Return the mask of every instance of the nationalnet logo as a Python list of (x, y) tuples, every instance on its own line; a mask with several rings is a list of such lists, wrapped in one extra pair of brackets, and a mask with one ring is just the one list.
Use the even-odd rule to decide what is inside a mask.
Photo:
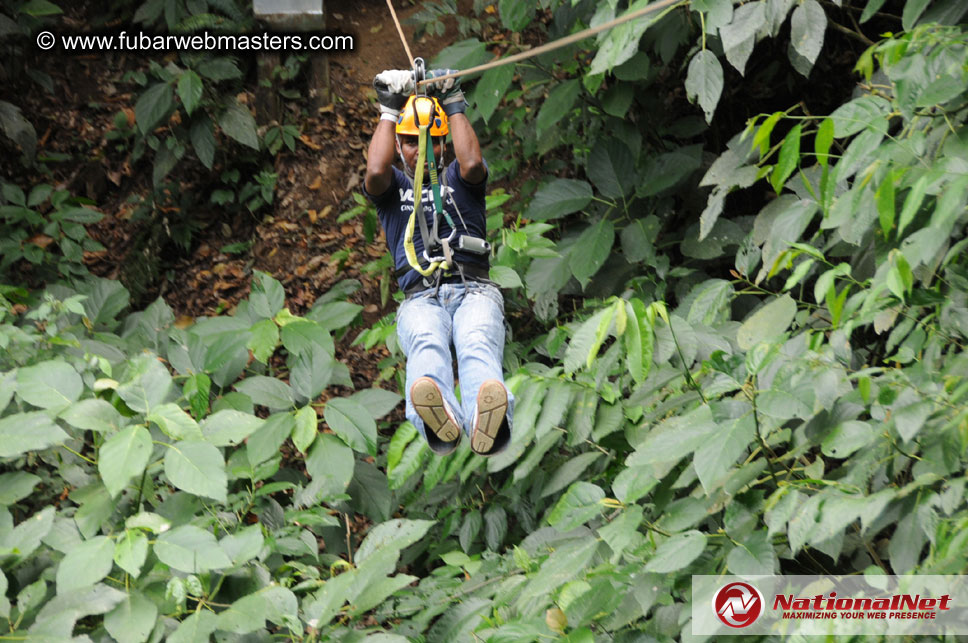
[(744, 628), (753, 624), (763, 612), (764, 601), (763, 596), (755, 586), (744, 582), (734, 582), (723, 586), (713, 597), (713, 608), (720, 621), (731, 628)]
[(896, 594), (889, 597), (872, 598), (868, 597), (838, 597), (837, 591), (827, 594), (818, 594), (811, 597), (797, 597), (792, 594), (774, 596), (773, 610), (780, 610), (784, 619), (810, 618), (833, 619), (839, 618), (850, 619), (936, 619), (939, 611), (950, 610), (951, 596), (947, 594), (937, 597), (929, 597), (918, 594)]
[(968, 583), (965, 576), (917, 576), (856, 575), (840, 577), (820, 576), (763, 576), (753, 577), (693, 576), (692, 634), (746, 635), (757, 634), (790, 635), (917, 634), (968, 634)]

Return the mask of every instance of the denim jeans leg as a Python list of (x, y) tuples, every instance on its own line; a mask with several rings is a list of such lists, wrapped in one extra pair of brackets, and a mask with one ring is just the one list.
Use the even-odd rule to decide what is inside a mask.
[(427, 440), (432, 449), (439, 440), (433, 434), (428, 439), (428, 433), (422, 419), (417, 414), (410, 398), (410, 391), (417, 378), (428, 376), (436, 382), (444, 399), (455, 414), (458, 424), (462, 424), (460, 409), (454, 394), (454, 378), (450, 345), (452, 324), (451, 315), (431, 296), (419, 296), (403, 302), (397, 312), (397, 332), (401, 348), (407, 357), (406, 374), (406, 416)]
[[(485, 380), (494, 379), (504, 384), (503, 369), (504, 340), (505, 336), (503, 298), (499, 289), (491, 285), (479, 283), (470, 283), (459, 306), (453, 316), (453, 340), (457, 356), (465, 430), (469, 436), (473, 428), (478, 389)], [(506, 415), (509, 429), (513, 415), (514, 397), (508, 389), (508, 410)]]

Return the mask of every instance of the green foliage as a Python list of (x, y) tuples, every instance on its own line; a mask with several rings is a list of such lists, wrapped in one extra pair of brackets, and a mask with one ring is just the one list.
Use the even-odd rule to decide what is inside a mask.
[(6, 276), (18, 262), (24, 261), (32, 265), (40, 279), (52, 279), (84, 275), (88, 272), (83, 262), (84, 253), (104, 250), (103, 246), (90, 238), (85, 225), (98, 222), (104, 215), (85, 206), (90, 204), (89, 200), (71, 196), (67, 190), (55, 190), (49, 184), (37, 184), (27, 193), (16, 185), (0, 182), (0, 275)]
[[(250, 296), (234, 313), (178, 328), (163, 301), (122, 317), (128, 294), (114, 282), (95, 279), (74, 291), (52, 286), (42, 300), (19, 288), (0, 288), (0, 505), (0, 616), (14, 636), (195, 640), (244, 636), (318, 640), (673, 640), (689, 629), (691, 574), (848, 573), (960, 573), (966, 566), (965, 440), (968, 396), (965, 138), (966, 34), (925, 18), (950, 14), (950, 2), (904, 9), (900, 29), (859, 56), (862, 89), (820, 114), (796, 107), (753, 117), (741, 133), (717, 123), (730, 114), (723, 61), (740, 73), (754, 74), (756, 43), (780, 36), (793, 72), (807, 77), (833, 45), (825, 4), (695, 2), (507, 72), (485, 74), (470, 94), (494, 179), (528, 162), (544, 171), (514, 198), (499, 190), (488, 196), (488, 233), (495, 247), (491, 276), (504, 286), (513, 331), (504, 360), (515, 402), (511, 447), (490, 459), (476, 457), (464, 442), (450, 457), (433, 456), (413, 425), (383, 420), (402, 396), (377, 388), (338, 396), (354, 382), (335, 350), (362, 312), (345, 298), (360, 284), (339, 283), (302, 318), (289, 313), (281, 283), (257, 271)], [(490, 24), (556, 33), (563, 25), (598, 24), (617, 13), (613, 2), (499, 2)], [(386, 348), (380, 379), (403, 383), (392, 315), (352, 338), (363, 349)], [(205, 72), (202, 92), (173, 76), (155, 93), (194, 118), (206, 110)], [(470, 36), (441, 53), (447, 67), (487, 57), (485, 43)], [(664, 92), (681, 93), (700, 104), (693, 115), (664, 108)], [(864, 24), (881, 6), (874, 0), (859, 18)], [(373, 216), (364, 202), (344, 216)]]
[[(376, 423), (400, 401), (398, 394), (373, 388), (320, 404), (325, 422), (336, 434), (319, 434), (313, 400), (331, 382), (349, 386), (348, 371), (330, 365), (321, 384), (300, 384), (297, 373), (302, 356), (332, 363), (334, 321), (327, 327), (287, 312), (281, 284), (268, 275), (257, 272), (251, 296), (232, 317), (201, 319), (185, 330), (174, 327), (174, 315), (160, 299), (147, 309), (120, 319), (128, 294), (113, 281), (89, 281), (81, 293), (55, 286), (37, 301), (26, 292), (5, 287), (0, 316), (2, 397), (0, 401), (0, 456), (4, 461), (0, 515), (0, 564), (4, 572), (4, 596), (19, 597), (1, 615), (14, 635), (68, 637), (73, 630), (108, 633), (121, 640), (146, 640), (150, 635), (194, 638), (200, 630), (241, 633), (280, 628), (301, 639), (307, 624), (300, 621), (299, 602), (305, 602), (303, 617), (321, 628), (318, 589), (327, 585), (317, 566), (340, 560), (331, 554), (320, 555), (316, 542), (338, 521), (332, 515), (366, 506), (375, 490), (366, 486), (346, 494), (354, 469), (353, 449), (376, 455)], [(427, 532), (433, 521), (398, 520), (399, 533), (376, 529), (357, 551), (358, 568), (332, 578), (354, 580), (348, 597), (359, 615), (413, 579), (392, 574), (398, 552)], [(277, 350), (290, 355), (289, 386), (264, 367)], [(279, 450), (289, 438), (307, 459), (283, 462)], [(54, 508), (36, 510), (66, 487), (72, 491)], [(254, 413), (262, 406), (277, 411), (264, 420)], [(78, 625), (83, 616), (103, 613), (103, 619)], [(27, 312), (15, 312), (10, 297), (26, 304)], [(332, 293), (330, 305), (338, 304), (343, 287)], [(262, 360), (250, 362), (249, 345)], [(318, 363), (304, 377), (317, 377)]]

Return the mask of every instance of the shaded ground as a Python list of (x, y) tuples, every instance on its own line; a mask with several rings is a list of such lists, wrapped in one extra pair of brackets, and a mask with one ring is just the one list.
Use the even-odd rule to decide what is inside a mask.
[[(269, 272), (285, 285), (288, 307), (296, 314), (304, 313), (323, 292), (342, 279), (357, 279), (363, 284), (351, 300), (364, 306), (363, 327), (368, 327), (395, 308), (394, 300), (381, 298), (381, 275), (362, 269), (387, 251), (379, 231), (373, 244), (365, 241), (360, 217), (339, 224), (338, 216), (356, 205), (352, 193), (361, 192), (366, 149), (378, 112), (371, 86), (373, 76), (383, 69), (408, 67), (407, 57), (383, 0), (335, 0), (326, 3), (329, 27), (355, 36), (356, 51), (329, 57), (333, 103), (297, 122), (302, 134), (293, 152), (284, 146), (273, 162), (278, 176), (273, 204), (254, 215), (229, 216), (216, 205), (188, 216), (199, 228), (193, 229), (187, 251), (164, 239), (152, 249), (162, 253), (161, 269), (146, 269), (148, 285), (140, 306), (161, 295), (182, 320), (228, 311), (248, 294), (253, 270)], [(52, 57), (27, 62), (51, 76), (51, 93), (22, 78), (26, 109), (38, 130), (38, 155), (69, 154), (71, 161), (52, 164), (49, 176), (27, 178), (27, 182), (49, 182), (91, 199), (106, 218), (89, 230), (107, 249), (84, 257), (93, 274), (126, 280), (140, 259), (150, 222), (132, 223), (138, 197), (148, 196), (151, 179), (150, 162), (131, 163), (130, 150), (122, 150), (109, 134), (117, 129), (114, 116), (122, 110), (133, 125), (136, 96), (123, 74), (145, 67), (144, 57), (114, 53)], [(360, 385), (369, 386), (377, 377), (376, 362), (384, 356), (349, 346), (359, 328), (346, 335), (339, 352)], [(454, 39), (456, 31), (452, 23), (442, 36), (413, 41), (413, 27), (404, 27), (415, 54), (430, 59)], [(62, 25), (82, 29), (94, 11), (81, 6), (68, 8)], [(176, 169), (178, 181), (205, 194), (204, 172)], [(155, 217), (178, 212), (181, 205), (174, 200), (158, 205)], [(420, 5), (396, 2), (401, 21), (420, 10)], [(243, 104), (255, 105), (255, 96), (249, 91), (237, 96)], [(302, 112), (305, 103), (288, 104), (290, 116)], [(249, 242), (249, 249), (233, 253), (222, 249)]]

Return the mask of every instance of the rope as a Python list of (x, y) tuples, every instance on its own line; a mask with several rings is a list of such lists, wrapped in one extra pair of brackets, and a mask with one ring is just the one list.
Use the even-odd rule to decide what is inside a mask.
[(410, 62), (410, 67), (414, 68), (414, 59), (404, 33), (400, 22), (393, 7), (391, 0), (386, 0), (389, 9), (405, 51)]
[(464, 70), (420, 81), (420, 85), (438, 81), (477, 73), (508, 64), (514, 63), (546, 53), (577, 42), (630, 21), (661, 9), (665, 9), (680, 4), (684, 4), (684, 0), (661, 0), (612, 20), (596, 27), (589, 28), (540, 46), (533, 49)]
[[(421, 221), (424, 226), (423, 217), (422, 195), (423, 189), (423, 173), (427, 150), (427, 138), (429, 138), (429, 124), (423, 125), (418, 123), (419, 130), (418, 139), (418, 154), (413, 183), (414, 195), (414, 208), (409, 218), (405, 232), (404, 246), (407, 259), (410, 266), (421, 275), (428, 277), (438, 269), (440, 262), (433, 262), (425, 269), (421, 267), (416, 252), (413, 242), (414, 225), (417, 216), (421, 216)], [(420, 234), (423, 238), (423, 229)], [(426, 238), (423, 243), (427, 243)]]

